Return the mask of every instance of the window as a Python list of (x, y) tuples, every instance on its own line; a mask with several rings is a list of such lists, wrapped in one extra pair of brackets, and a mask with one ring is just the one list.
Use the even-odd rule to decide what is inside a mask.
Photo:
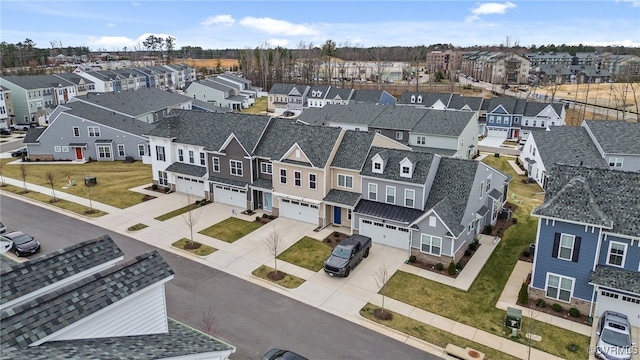
[(547, 277), (546, 295), (547, 297), (567, 302), (571, 302), (570, 301), (572, 294), (573, 285), (574, 279), (553, 274), (549, 273), (548, 272)]
[(61, 146), (54, 146), (54, 152), (61, 152)]
[(421, 234), (421, 252), (432, 254), (437, 256), (441, 256), (441, 238), (425, 234)]
[(163, 171), (162, 171), (158, 171), (158, 181), (160, 185), (168, 186), (167, 173)]
[(379, 162), (375, 162), (374, 164), (374, 168), (375, 172), (381, 172), (382, 166), (383, 165)]
[(353, 177), (351, 176), (340, 174), (338, 176), (338, 186), (341, 187), (349, 188), (353, 188)]
[(139, 144), (138, 147), (138, 152), (139, 156), (145, 156), (145, 148), (144, 144)]
[(272, 164), (267, 162), (262, 162), (260, 166), (261, 172), (261, 173), (268, 174), (272, 174)]
[(316, 174), (309, 174), (309, 188), (312, 189), (316, 189), (317, 185), (316, 180)]
[(429, 226), (432, 227), (436, 227), (437, 222), (436, 221), (436, 217), (434, 216), (430, 216), (429, 219)]
[(376, 201), (377, 199), (377, 184), (370, 183), (369, 185), (368, 183), (368, 199), (371, 200)]
[(395, 200), (396, 188), (391, 186), (387, 186), (386, 189), (386, 202), (388, 203), (395, 204)]
[(414, 206), (415, 194), (415, 190), (407, 189), (405, 189), (405, 206), (408, 207), (412, 207)]
[(501, 124), (502, 122), (502, 117), (500, 116), (496, 116), (496, 122), (497, 124)]
[(282, 184), (286, 184), (287, 182), (287, 170), (285, 169), (280, 169), (280, 181)]
[(485, 190), (485, 192), (489, 192), (491, 189), (492, 176), (490, 174), (487, 178)]
[(241, 161), (231, 160), (230, 161), (230, 171), (231, 175), (239, 176), (243, 176), (243, 165)]
[(156, 157), (158, 161), (165, 161), (165, 150), (163, 146), (156, 146)]
[(212, 160), (212, 170), (215, 172), (220, 172), (220, 165), (219, 158), (217, 157), (213, 157)]
[(67, 146), (62, 146), (62, 152), (69, 152), (69, 147)]
[(411, 103), (415, 103), (416, 99), (415, 95), (412, 95), (411, 98)]
[(480, 199), (484, 199), (483, 198), (485, 191), (486, 193), (484, 185), (484, 180), (482, 183), (481, 181), (480, 188)]
[(183, 162), (184, 160), (184, 158), (183, 149), (178, 149), (178, 157), (180, 162)]
[(609, 245), (609, 249), (608, 253), (607, 264), (615, 266), (624, 267), (626, 249), (628, 244), (617, 242), (611, 241)]
[(195, 161), (194, 156), (194, 151), (190, 150), (189, 151), (189, 161), (192, 165)]
[(119, 144), (117, 145), (118, 155), (120, 157), (124, 157), (125, 155), (125, 145), (123, 144)]
[(352, 219), (352, 211), (351, 209), (347, 209), (347, 218), (350, 222)]
[(609, 166), (611, 167), (615, 167), (619, 168), (623, 166), (623, 158), (619, 157), (610, 157), (609, 160)]
[(98, 146), (97, 149), (98, 155), (97, 155), (99, 159), (110, 159), (111, 157), (111, 146)]
[(569, 261), (576, 262), (578, 261), (579, 250), (580, 246), (581, 238), (573, 235), (567, 234), (555, 233), (554, 240), (552, 255), (553, 257)]
[(89, 137), (100, 137), (100, 128), (95, 126), (89, 126), (88, 129), (88, 133)]
[(294, 186), (299, 187), (301, 187), (301, 172), (297, 171), (294, 171)]
[(73, 128), (73, 136), (75, 137), (79, 137), (80, 135), (80, 131), (79, 127), (75, 126)]
[(402, 175), (406, 176), (405, 177), (410, 175), (410, 167), (408, 166), (402, 166), (402, 170), (401, 168)]
[(537, 126), (537, 121), (538, 120), (534, 119), (532, 121), (532, 126), (535, 127)]
[(416, 139), (416, 143), (419, 145), (426, 145), (426, 137), (424, 136), (418, 136)]
[(199, 153), (200, 161), (200, 165), (205, 165), (205, 153), (201, 153), (203, 152)]
[(399, 131), (397, 131), (396, 134), (395, 138), (397, 139), (395, 140), (402, 140), (403, 138), (403, 132)]

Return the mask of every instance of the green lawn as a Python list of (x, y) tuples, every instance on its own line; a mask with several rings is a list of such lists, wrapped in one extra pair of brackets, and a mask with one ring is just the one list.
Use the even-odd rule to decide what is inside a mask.
[[(73, 164), (61, 162), (60, 164), (39, 164), (35, 162), (30, 162), (25, 165), (26, 182), (51, 188), (46, 176), (49, 171), (54, 175), (54, 188), (58, 191), (68, 193), (90, 199), (89, 190), (84, 184), (84, 179), (87, 175), (96, 177), (97, 185), (91, 188), (91, 200), (123, 209), (143, 202), (144, 195), (129, 191), (130, 188), (152, 183), (151, 165), (144, 164), (140, 161), (128, 164), (121, 161), (111, 162), (93, 162), (82, 164)], [(14, 158), (0, 160), (0, 173), (6, 177), (23, 181), (21, 165), (8, 164), (17, 160)], [(76, 186), (67, 186), (69, 178), (76, 182)]]
[(332, 251), (332, 248), (321, 241), (305, 236), (277, 257), (279, 259), (307, 269), (316, 272), (322, 269), (324, 261)]
[[(522, 250), (535, 240), (537, 225), (537, 218), (531, 217), (530, 213), (535, 204), (542, 204), (529, 198), (533, 193), (539, 191), (537, 185), (520, 183), (520, 179), (506, 162), (506, 158), (487, 157), (488, 163), (503, 163), (495, 168), (514, 176), (510, 192), (516, 194), (516, 199), (523, 199), (523, 204), (517, 203), (519, 207), (514, 215), (519, 221), (507, 229), (503, 237), (470, 289), (466, 292), (404, 272), (398, 271), (393, 275), (381, 293), (387, 296), (423, 309), (500, 336), (509, 337), (510, 333), (506, 332), (502, 325), (506, 312), (495, 307), (501, 293), (517, 261)], [(566, 359), (582, 359), (587, 357), (587, 349), (589, 345), (589, 338), (548, 324), (535, 322), (535, 327), (541, 330), (537, 333), (542, 336), (542, 341), (533, 345), (538, 349)], [(576, 344), (581, 352), (571, 352), (566, 348), (571, 344)], [(542, 199), (542, 195), (535, 195), (534, 198)]]
[(273, 280), (269, 278), (269, 274), (274, 272), (273, 268), (263, 265), (258, 268), (252, 272), (253, 275), (290, 289), (292, 288), (296, 288), (302, 284), (305, 280), (301, 278), (288, 274), (278, 271), (283, 274), (284, 274), (284, 278), (280, 280)]
[(138, 223), (138, 224), (133, 225), (128, 228), (127, 230), (130, 231), (138, 231), (148, 227), (148, 225), (142, 223)]
[(255, 222), (246, 221), (235, 217), (230, 217), (223, 221), (200, 231), (199, 233), (211, 237), (231, 243), (241, 238), (259, 228), (262, 224)]
[(190, 240), (186, 238), (183, 238), (173, 243), (172, 242), (172, 246), (189, 252), (199, 256), (206, 256), (211, 254), (217, 250), (210, 246), (195, 242), (194, 243), (200, 245), (194, 249), (188, 248), (189, 246)]
[(242, 110), (243, 113), (254, 114), (260, 114), (267, 111), (268, 99), (267, 95), (262, 97), (258, 98), (257, 98), (253, 106), (250, 107)]
[(174, 217), (181, 215), (190, 211), (195, 210), (201, 206), (197, 204), (191, 204), (184, 207), (175, 210), (157, 217), (154, 219), (161, 221), (165, 221)]
[(59, 199), (52, 203), (53, 196), (33, 191), (24, 192), (24, 188), (10, 185), (6, 185), (1, 187), (2, 191), (10, 192), (40, 202), (76, 213), (85, 216), (95, 218), (105, 215), (108, 213), (98, 210), (92, 209), (83, 205)]

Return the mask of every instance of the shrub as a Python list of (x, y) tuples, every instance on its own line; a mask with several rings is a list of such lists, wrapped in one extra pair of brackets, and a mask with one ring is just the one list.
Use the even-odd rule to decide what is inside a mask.
[(269, 214), (268, 219), (272, 220), (276, 218), (274, 215), (270, 215)]
[(269, 215), (267, 214), (263, 214), (262, 217), (264, 218), (268, 218)]
[(441, 263), (437, 263), (435, 266), (436, 269), (440, 271), (444, 269), (444, 265)]
[(417, 261), (415, 260), (417, 260), (415, 255), (411, 255), (409, 258), (409, 262), (413, 263)]
[(517, 218), (513, 217), (512, 219), (512, 223), (515, 224), (517, 224), (517, 220), (518, 222)]
[(463, 269), (465, 264), (462, 262), (458, 262), (456, 265), (456, 269), (458, 270), (462, 270)]
[(495, 153), (494, 156), (494, 157), (499, 158), (500, 156), (500, 154), (499, 153)]
[(523, 251), (522, 255), (525, 257), (528, 257), (526, 258), (530, 257), (530, 252), (528, 250), (524, 250), (526, 251)]
[(538, 307), (542, 308), (546, 307), (546, 303), (544, 299), (540, 298), (538, 299), (537, 299), (535, 303), (536, 307)]
[(256, 216), (256, 221), (259, 222), (261, 221), (261, 217), (260, 216)]
[(472, 251), (471, 249), (467, 249), (466, 251), (465, 249), (465, 256), (470, 257), (472, 255)]
[(493, 230), (493, 226), (489, 224), (485, 226), (482, 232), (482, 233), (487, 235), (491, 234), (492, 230)]
[(557, 303), (553, 303), (551, 307), (554, 312), (561, 312), (563, 309), (561, 305)]
[(477, 248), (477, 243), (475, 242), (473, 242), (469, 244), (468, 249), (471, 251), (475, 251)]
[(151, 190), (155, 190), (154, 191), (158, 189), (158, 185), (156, 184), (152, 184), (151, 188), (153, 189)]
[(518, 294), (517, 303), (523, 305), (527, 305), (529, 302), (528, 285), (526, 281), (522, 283), (522, 284)]
[(452, 260), (448, 266), (448, 270), (447, 270), (449, 275), (455, 275), (456, 273), (456, 265)]
[(339, 237), (340, 236), (339, 232), (334, 232), (333, 235), (335, 237)]
[(581, 313), (580, 312), (577, 308), (574, 307), (569, 309), (569, 316), (576, 318), (580, 317)]

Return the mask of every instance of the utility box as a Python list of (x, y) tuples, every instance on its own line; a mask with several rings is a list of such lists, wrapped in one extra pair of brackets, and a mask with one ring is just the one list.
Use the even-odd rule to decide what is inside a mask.
[(85, 186), (93, 186), (97, 185), (97, 180), (95, 176), (88, 176), (84, 178)]
[(508, 307), (505, 322), (505, 326), (510, 328), (513, 329), (519, 329), (521, 328), (522, 318), (522, 311), (519, 309)]

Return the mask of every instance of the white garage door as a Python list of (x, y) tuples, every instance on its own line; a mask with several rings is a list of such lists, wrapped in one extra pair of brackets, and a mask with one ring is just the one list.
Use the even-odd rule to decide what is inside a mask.
[(285, 199), (280, 199), (280, 203), (279, 216), (293, 219), (317, 225), (319, 221), (319, 209), (317, 205), (312, 204), (293, 200)]
[(508, 135), (508, 129), (498, 128), (488, 128), (487, 136), (491, 137), (495, 137), (502, 138), (506, 139)]
[(205, 188), (204, 181), (200, 179), (190, 178), (189, 177), (177, 176), (176, 179), (176, 191), (181, 193), (185, 193), (196, 196), (201, 198), (205, 197)]
[(214, 202), (222, 203), (238, 207), (243, 209), (247, 207), (246, 195), (246, 191), (224, 186), (216, 185), (214, 188)]
[(409, 230), (405, 228), (389, 224), (385, 224), (381, 222), (373, 221), (361, 218), (359, 230), (359, 234), (371, 237), (373, 242), (403, 249), (409, 249)]
[(600, 289), (597, 297), (597, 301), (595, 313), (596, 316), (600, 316), (604, 311), (609, 310), (619, 312), (627, 315), (632, 326), (636, 327), (640, 327), (640, 297), (623, 295), (618, 293), (610, 292), (606, 290)]

